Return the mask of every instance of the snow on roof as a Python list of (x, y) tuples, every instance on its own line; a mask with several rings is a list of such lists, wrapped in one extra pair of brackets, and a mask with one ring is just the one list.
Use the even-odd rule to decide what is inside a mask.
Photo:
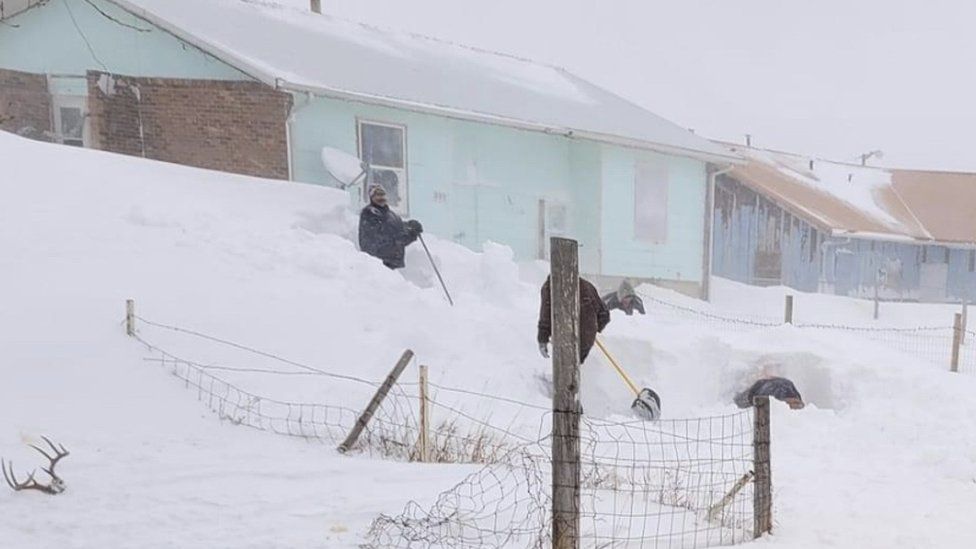
[(378, 29), (369, 26), (257, 0), (110, 0), (117, 5), (156, 24), (269, 85), (292, 90), (353, 99), (524, 128), (722, 160), (737, 160), (727, 150), (560, 68), (412, 34)]
[(960, 244), (976, 244), (976, 188), (976, 174), (885, 169), (810, 158), (794, 154), (742, 147), (729, 147), (748, 159), (747, 163), (733, 168), (730, 175), (812, 223), (836, 235), (853, 236), (862, 238), (911, 241), (918, 240)]

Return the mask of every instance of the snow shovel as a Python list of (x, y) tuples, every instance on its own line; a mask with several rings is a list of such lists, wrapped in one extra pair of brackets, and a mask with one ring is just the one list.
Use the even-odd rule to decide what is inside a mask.
[(609, 352), (599, 339), (596, 339), (596, 344), (609, 361), (633, 392), (636, 397), (630, 408), (635, 412), (635, 414), (643, 419), (652, 421), (657, 420), (660, 416), (660, 399), (656, 392), (648, 388), (639, 389), (633, 381), (626, 373)]
[(455, 306), (453, 300), (449, 292), (428, 248), (421, 234), (417, 236), (423, 247), (444, 292), (451, 306)]

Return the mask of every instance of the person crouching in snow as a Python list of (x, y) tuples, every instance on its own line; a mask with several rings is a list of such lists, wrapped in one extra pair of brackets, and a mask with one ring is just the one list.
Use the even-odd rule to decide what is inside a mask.
[(415, 241), (423, 233), (423, 228), (419, 221), (413, 220), (405, 222), (389, 207), (386, 189), (380, 186), (373, 186), (369, 192), (370, 203), (361, 210), (359, 228), (359, 244), (362, 251), (381, 260), (390, 269), (404, 268), (405, 247)]
[[(580, 364), (584, 362), (595, 341), (597, 333), (602, 332), (610, 320), (610, 314), (597, 289), (589, 282), (579, 277), (579, 316)], [(541, 289), (541, 305), (538, 323), (537, 340), (541, 355), (545, 358), (549, 358), (549, 351), (548, 347), (552, 333), (551, 300), (550, 280), (548, 276)]]
[(615, 292), (603, 296), (603, 300), (609, 310), (613, 310), (618, 309), (624, 311), (627, 316), (631, 316), (636, 309), (641, 315), (645, 314), (644, 306), (641, 299), (636, 293), (632, 285), (628, 280), (624, 280)]
[(735, 404), (740, 408), (748, 408), (753, 406), (754, 398), (762, 396), (773, 397), (788, 404), (790, 408), (795, 410), (802, 409), (805, 405), (800, 394), (793, 383), (788, 379), (780, 377), (766, 377), (757, 381), (746, 390), (738, 394), (734, 400)]

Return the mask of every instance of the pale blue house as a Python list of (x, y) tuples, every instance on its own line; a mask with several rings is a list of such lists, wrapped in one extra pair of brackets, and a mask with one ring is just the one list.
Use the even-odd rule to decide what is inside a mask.
[[(738, 160), (735, 154), (559, 68), (405, 33), (390, 32), (305, 11), (246, 0), (7, 0), (0, 36), (0, 127), (37, 138), (252, 175), (336, 185), (322, 164), (323, 147), (339, 149), (371, 162), (375, 179), (390, 187), (403, 214), (423, 220), (427, 231), (477, 249), (487, 239), (510, 245), (520, 260), (544, 258), (549, 235), (568, 235), (580, 240), (582, 271), (609, 284), (622, 276), (656, 281), (697, 296), (707, 290), (710, 173)], [(349, 189), (360, 200), (363, 188)]]

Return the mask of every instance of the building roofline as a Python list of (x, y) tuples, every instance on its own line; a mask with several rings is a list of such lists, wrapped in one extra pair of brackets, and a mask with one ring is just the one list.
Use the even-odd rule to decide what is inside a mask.
[[(727, 155), (711, 153), (700, 150), (581, 130), (463, 109), (329, 87), (290, 82), (271, 73), (242, 57), (163, 19), (132, 3), (128, 0), (106, 0), (135, 16), (141, 18), (261, 82), (283, 91), (316, 95), (402, 109), (450, 118), (472, 121), (572, 138), (580, 138), (598, 142), (674, 155), (690, 157), (707, 162), (730, 164), (744, 163), (743, 159), (731, 152)], [(474, 50), (529, 62), (520, 57), (472, 48)], [(559, 67), (545, 66), (571, 74)]]

